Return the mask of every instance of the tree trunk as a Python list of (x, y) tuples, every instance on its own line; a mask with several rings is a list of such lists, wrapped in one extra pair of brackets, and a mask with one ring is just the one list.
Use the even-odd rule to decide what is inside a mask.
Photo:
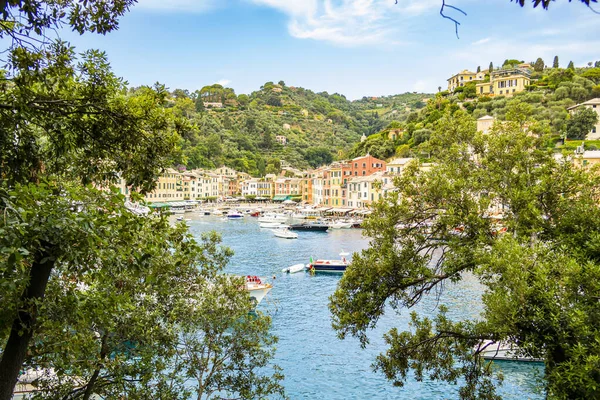
[(30, 272), (30, 278), (29, 283), (21, 297), (20, 302), (21, 309), (13, 322), (10, 334), (0, 361), (0, 400), (11, 400), (17, 380), (26, 355), (29, 343), (33, 335), (33, 331), (37, 316), (37, 302), (43, 299), (48, 281), (55, 261), (51, 258), (46, 250), (41, 250), (32, 265)]
[(94, 391), (94, 387), (101, 370), (104, 359), (108, 353), (108, 349), (107, 342), (108, 334), (104, 334), (101, 341), (100, 362), (86, 386), (85, 392), (83, 396), (83, 400), (89, 400)]

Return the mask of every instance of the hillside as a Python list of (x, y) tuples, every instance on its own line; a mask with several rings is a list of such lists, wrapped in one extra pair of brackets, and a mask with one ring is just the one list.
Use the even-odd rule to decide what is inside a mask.
[[(519, 113), (528, 120), (529, 129), (538, 135), (545, 135), (547, 147), (554, 147), (557, 141), (565, 136), (574, 140), (568, 128), (574, 119), (566, 109), (572, 106), (600, 96), (600, 62), (588, 64), (587, 68), (574, 68), (571, 63), (568, 68), (539, 68), (531, 73), (531, 84), (526, 87), (526, 91), (517, 94), (512, 97), (499, 96), (491, 97), (475, 95), (475, 83), (469, 84), (452, 94), (445, 91), (438, 93), (428, 100), (425, 107), (402, 114), (391, 115), (392, 110), (382, 114), (380, 120), (392, 121), (381, 132), (372, 135), (363, 143), (357, 143), (348, 155), (353, 156), (369, 153), (380, 158), (388, 158), (394, 156), (409, 157), (427, 157), (426, 144), (438, 120), (447, 112), (453, 113), (460, 109), (472, 115), (474, 120), (486, 115), (490, 115), (501, 121), (506, 119), (507, 114), (512, 110)], [(591, 141), (585, 145), (587, 149), (595, 149), (597, 142)], [(581, 143), (573, 141), (566, 143), (565, 147), (569, 148), (576, 147), (571, 143)], [(392, 129), (397, 132), (395, 140), (390, 139)]]
[(171, 108), (177, 118), (177, 129), (181, 137), (178, 150), (173, 159), (173, 165), (189, 169), (218, 167), (225, 165), (258, 177), (270, 172), (278, 172), (282, 160), (298, 168), (314, 167), (348, 157), (363, 134), (367, 136), (382, 130), (395, 118), (405, 118), (408, 114), (425, 106), (424, 100), (433, 95), (410, 93), (399, 95), (349, 101), (341, 94), (316, 93), (305, 88), (288, 86), (283, 82), (267, 82), (258, 90), (248, 95), (236, 95), (232, 89), (217, 85), (207, 86), (193, 93), (179, 89), (169, 92), (165, 90), (165, 107)]

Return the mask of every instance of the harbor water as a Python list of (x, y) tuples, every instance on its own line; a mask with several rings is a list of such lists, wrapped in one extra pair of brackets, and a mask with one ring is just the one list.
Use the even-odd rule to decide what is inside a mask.
[[(226, 273), (272, 277), (274, 288), (259, 306), (259, 310), (271, 314), (273, 321), (273, 331), (279, 338), (274, 362), (284, 369), (286, 394), (292, 399), (420, 399), (458, 399), (458, 387), (444, 382), (430, 381), (419, 382), (410, 378), (403, 388), (394, 387), (381, 373), (374, 372), (371, 366), (378, 354), (387, 350), (382, 335), (393, 327), (408, 328), (409, 310), (398, 314), (390, 310), (380, 321), (376, 329), (369, 333), (370, 344), (363, 350), (355, 338), (339, 340), (331, 326), (331, 317), (328, 307), (329, 297), (336, 289), (341, 274), (309, 274), (304, 272), (288, 275), (281, 272), (283, 268), (300, 263), (308, 263), (311, 258), (339, 259), (339, 253), (344, 250), (350, 253), (357, 252), (368, 246), (368, 239), (363, 237), (361, 229), (343, 229), (326, 232), (300, 232), (298, 239), (291, 240), (274, 237), (272, 230), (260, 228), (256, 218), (247, 217), (237, 220), (227, 220), (220, 217), (188, 213), (190, 231), (199, 238), (202, 233), (213, 230), (221, 234), (224, 244), (235, 252), (227, 268)], [(445, 304), (450, 308), (449, 316), (455, 318), (474, 318), (482, 310), (479, 299), (482, 289), (475, 279), (468, 278), (455, 285), (448, 285), (441, 298), (426, 298), (415, 310), (422, 316), (435, 316), (438, 304)], [(539, 388), (539, 379), (543, 373), (543, 365), (513, 362), (499, 362), (495, 364), (502, 372), (505, 380), (498, 392), (506, 399), (540, 399), (544, 397)]]

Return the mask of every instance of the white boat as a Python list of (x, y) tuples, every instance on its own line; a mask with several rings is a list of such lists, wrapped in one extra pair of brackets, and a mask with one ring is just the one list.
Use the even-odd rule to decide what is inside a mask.
[(298, 238), (298, 234), (292, 231), (291, 231), (286, 227), (282, 228), (278, 228), (274, 230), (274, 236), (281, 238), (290, 239), (296, 239)]
[(265, 282), (256, 276), (252, 276), (248, 275), (246, 278), (246, 288), (249, 292), (251, 300), (257, 305), (261, 302), (270, 291), (274, 287), (267, 282)]
[(316, 219), (320, 218), (321, 214), (320, 212), (314, 209), (301, 209), (297, 211), (291, 216), (295, 219)]
[(306, 268), (307, 267), (303, 264), (296, 264), (289, 267), (282, 269), (282, 272), (287, 273), (291, 273), (289, 274), (300, 272), (305, 270)]
[(224, 211), (219, 209), (216, 209), (212, 211), (212, 214), (215, 215), (222, 216), (224, 213)]
[(479, 352), (481, 357), (487, 360), (517, 361), (528, 362), (542, 362), (543, 360), (524, 355), (519, 351), (519, 347), (509, 342), (498, 342), (487, 340), (481, 343), (478, 349), (484, 349)]
[(259, 224), (260, 228), (275, 229), (285, 228), (289, 228), (289, 226), (279, 222), (262, 222)]
[(244, 217), (244, 215), (236, 210), (232, 210), (227, 213), (227, 218), (230, 219), (240, 219)]
[(184, 219), (184, 217), (182, 216), (180, 216), (175, 219), (178, 221), (183, 221)]
[(353, 226), (353, 222), (336, 221), (328, 224), (330, 228), (335, 229), (349, 229)]
[(287, 216), (281, 214), (273, 213), (267, 213), (257, 219), (260, 222), (270, 222), (274, 223), (276, 222), (283, 223), (287, 222), (288, 218)]

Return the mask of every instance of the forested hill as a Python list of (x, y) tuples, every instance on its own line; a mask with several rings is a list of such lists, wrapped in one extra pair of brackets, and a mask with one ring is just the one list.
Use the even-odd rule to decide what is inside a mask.
[[(279, 83), (267, 82), (258, 90), (248, 95), (244, 94), (236, 95), (232, 89), (217, 85), (207, 86), (195, 92), (178, 89), (170, 91), (161, 86), (157, 89), (164, 91), (165, 107), (171, 108), (177, 117), (177, 128), (181, 137), (179, 148), (173, 159), (173, 165), (189, 169), (202, 168), (208, 169), (225, 165), (256, 176), (278, 171), (282, 160), (298, 168), (313, 167), (348, 157), (363, 134), (367, 136), (382, 130), (394, 119), (405, 119), (408, 114), (425, 106), (426, 102), (433, 95), (412, 93), (383, 97), (368, 97), (355, 101), (350, 101), (340, 94), (316, 93), (305, 88), (288, 86), (281, 80)], [(277, 136), (285, 136), (286, 144), (277, 142)]]

